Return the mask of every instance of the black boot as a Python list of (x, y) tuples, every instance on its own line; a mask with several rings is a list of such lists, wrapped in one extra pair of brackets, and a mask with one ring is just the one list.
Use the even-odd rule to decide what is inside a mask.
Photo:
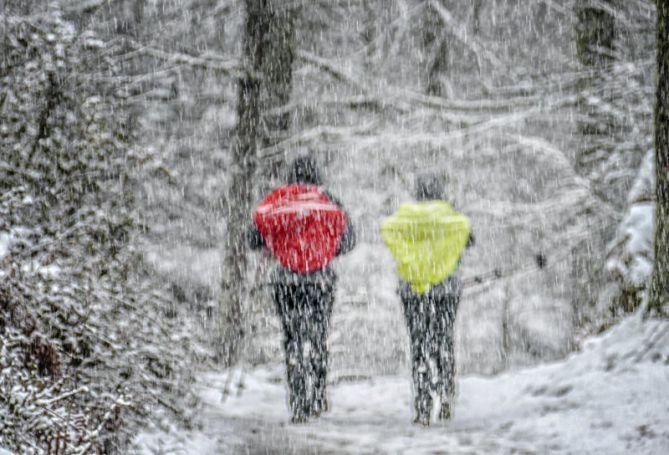
[(439, 416), (438, 417), (440, 421), (448, 420), (451, 418), (452, 414), (451, 407), (451, 403), (448, 401), (442, 401), (440, 408)]

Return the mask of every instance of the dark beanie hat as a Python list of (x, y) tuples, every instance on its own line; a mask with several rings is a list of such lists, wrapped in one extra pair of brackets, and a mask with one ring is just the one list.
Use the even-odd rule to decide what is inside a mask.
[(434, 200), (444, 200), (444, 186), (442, 177), (433, 173), (427, 173), (416, 176), (415, 181), (414, 196), (417, 201)]
[(287, 183), (299, 183), (317, 185), (322, 185), (321, 173), (315, 159), (310, 156), (303, 156), (295, 159), (292, 163), (288, 172), (287, 179)]

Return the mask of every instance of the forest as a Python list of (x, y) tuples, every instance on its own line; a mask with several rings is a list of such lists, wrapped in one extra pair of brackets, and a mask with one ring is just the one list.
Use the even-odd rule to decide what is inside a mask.
[[(360, 454), (669, 453), (669, 116), (669, 0), (0, 0), (0, 455), (149, 454)], [(319, 231), (321, 240), (337, 231), (334, 249), (316, 272), (287, 265), (260, 221), (272, 194), (293, 184), (314, 192), (318, 210), (336, 210), (342, 225)], [(405, 276), (388, 231), (407, 209), (427, 206), (421, 199), (439, 200), (429, 217), (458, 215), (467, 231), (450, 270), (420, 290)], [(450, 359), (446, 398), (422, 395), (443, 408), (421, 418), (420, 383), (433, 363), (418, 368), (421, 335)], [(421, 295), (439, 311), (437, 291), (445, 282), (448, 296), (457, 294), (445, 334), (420, 329)], [(435, 249), (411, 256), (413, 262), (449, 256)], [(312, 356), (308, 373), (291, 356)], [(299, 330), (316, 338), (290, 345)], [(290, 309), (300, 298), (310, 301), (303, 313)]]

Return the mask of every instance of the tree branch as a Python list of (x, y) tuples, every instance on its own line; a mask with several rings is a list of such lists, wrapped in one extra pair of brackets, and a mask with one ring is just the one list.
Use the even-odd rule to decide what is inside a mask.
[(428, 0), (428, 4), (436, 11), (444, 24), (450, 28), (450, 30), (454, 37), (468, 48), (480, 58), (483, 58), (496, 67), (504, 67), (504, 65), (492, 52), (487, 49), (475, 38), (469, 35), (463, 26), (457, 23), (457, 22), (446, 8), (437, 1), (435, 0)]
[(195, 56), (178, 52), (169, 52), (156, 48), (148, 46), (144, 46), (138, 43), (132, 43), (132, 46), (138, 54), (142, 54), (175, 64), (185, 65), (201, 69), (219, 71), (232, 77), (240, 77), (245, 74), (244, 68), (238, 60), (231, 59), (227, 60), (220, 57), (210, 56)]

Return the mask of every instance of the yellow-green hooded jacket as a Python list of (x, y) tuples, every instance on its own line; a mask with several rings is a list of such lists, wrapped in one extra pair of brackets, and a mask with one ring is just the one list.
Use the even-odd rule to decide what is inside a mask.
[(426, 293), (431, 287), (440, 283), (450, 276), (455, 270), (468, 241), (470, 233), (470, 222), (468, 218), (455, 210), (445, 201), (424, 201), (420, 202), (402, 204), (396, 213), (385, 219), (381, 225), (382, 237), (395, 259), (400, 277), (409, 283), (414, 291), (421, 294)]

